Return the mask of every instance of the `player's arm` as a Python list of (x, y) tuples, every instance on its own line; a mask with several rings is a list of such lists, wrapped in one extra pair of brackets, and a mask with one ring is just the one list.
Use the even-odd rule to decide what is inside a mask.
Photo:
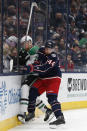
[(57, 59), (57, 55), (55, 54), (51, 54), (50, 60), (49, 58), (46, 63), (42, 65), (38, 65), (34, 66), (34, 67), (33, 71), (38, 73), (41, 74), (46, 74), (44, 73), (48, 72), (54, 68), (54, 66), (56, 66), (57, 61), (58, 63)]
[[(56, 54), (52, 54), (48, 60), (47, 60), (45, 64), (39, 65), (40, 64), (33, 65), (31, 64), (25, 67), (25, 71), (28, 73), (33, 72), (40, 74), (38, 75), (45, 74), (47, 72), (48, 72), (53, 69), (56, 65), (58, 61), (57, 60), (57, 55)], [(39, 60), (39, 59), (38, 58), (38, 60)]]
[(30, 60), (30, 56), (29, 53), (25, 51), (25, 50), (21, 48), (19, 52), (19, 65), (23, 66), (26, 65), (26, 62), (29, 58)]

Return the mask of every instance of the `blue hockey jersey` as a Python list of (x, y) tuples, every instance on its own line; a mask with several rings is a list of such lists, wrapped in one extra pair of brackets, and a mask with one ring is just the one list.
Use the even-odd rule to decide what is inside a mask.
[(34, 72), (38, 73), (40, 78), (44, 78), (57, 77), (61, 77), (61, 72), (59, 66), (59, 60), (57, 54), (54, 52), (50, 53), (52, 54), (46, 55), (44, 52), (44, 47), (43, 49), (39, 49), (38, 56), (37, 60), (39, 64), (38, 65), (34, 65)]

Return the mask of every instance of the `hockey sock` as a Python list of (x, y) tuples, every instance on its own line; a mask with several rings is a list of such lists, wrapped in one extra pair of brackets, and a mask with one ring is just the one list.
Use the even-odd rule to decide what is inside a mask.
[(29, 87), (26, 83), (25, 85), (22, 85), (21, 89), (21, 93), (20, 106), (20, 114), (24, 114), (24, 112), (27, 112), (28, 104), (29, 99), (28, 101), (29, 91)]
[(57, 96), (55, 95), (48, 95), (47, 98), (48, 96), (48, 101), (51, 106), (52, 110), (54, 112), (56, 119), (57, 117), (62, 115), (61, 109), (61, 105), (57, 100)]
[(30, 90), (29, 95), (29, 99), (28, 112), (31, 113), (35, 111), (36, 103), (36, 99), (39, 95), (38, 90), (37, 88), (31, 87)]
[(45, 113), (48, 108), (47, 107), (43, 102), (43, 101), (38, 98), (36, 100), (36, 107), (38, 107), (41, 111)]

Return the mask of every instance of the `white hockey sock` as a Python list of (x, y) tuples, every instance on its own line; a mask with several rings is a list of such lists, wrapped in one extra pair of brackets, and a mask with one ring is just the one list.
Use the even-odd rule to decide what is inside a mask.
[(28, 102), (29, 90), (29, 86), (27, 85), (23, 85), (21, 89), (21, 94), (20, 107), (20, 113), (23, 114), (25, 113), (23, 112), (27, 112), (28, 104), (29, 100)]
[(41, 111), (45, 113), (47, 109), (46, 105), (43, 103), (43, 101), (38, 98), (36, 100), (36, 107), (38, 107)]

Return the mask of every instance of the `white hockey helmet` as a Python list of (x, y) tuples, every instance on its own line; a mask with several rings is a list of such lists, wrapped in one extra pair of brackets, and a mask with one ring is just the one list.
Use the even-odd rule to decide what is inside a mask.
[(32, 38), (29, 36), (23, 36), (20, 41), (20, 43), (23, 43), (27, 41), (31, 41), (32, 43)]
[(12, 45), (16, 45), (18, 41), (18, 38), (15, 36), (11, 36), (7, 39), (6, 40), (7, 44)]

